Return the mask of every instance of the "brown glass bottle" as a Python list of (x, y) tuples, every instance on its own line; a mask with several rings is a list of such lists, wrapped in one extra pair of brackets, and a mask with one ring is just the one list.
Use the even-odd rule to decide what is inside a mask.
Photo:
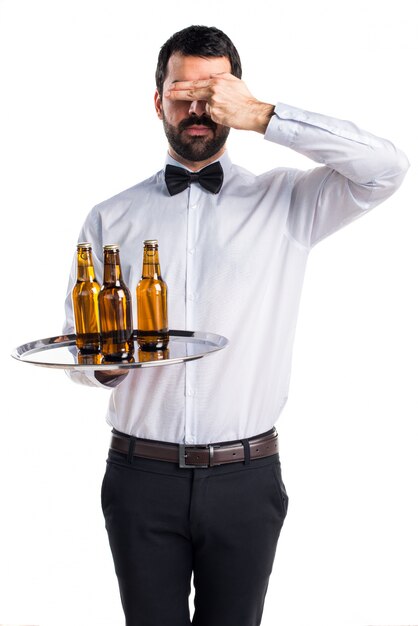
[(118, 361), (131, 358), (133, 351), (133, 333), (131, 296), (130, 291), (123, 281), (120, 263), (119, 248), (115, 245), (107, 245), (103, 247), (104, 255), (104, 275), (103, 284), (99, 294), (99, 308), (101, 324), (101, 350), (105, 361)]
[(159, 259), (158, 244), (157, 240), (144, 240), (142, 277), (137, 286), (136, 292), (137, 298), (137, 334), (139, 347), (143, 350), (161, 350), (167, 347), (169, 339), (168, 328), (167, 301), (167, 284), (162, 280)]
[(95, 275), (92, 256), (92, 247), (90, 243), (79, 243), (77, 246), (77, 280), (72, 291), (72, 298), (75, 324), (76, 338), (76, 345), (81, 354), (87, 354), (98, 353), (100, 350), (100, 326), (98, 300), (100, 286), (96, 280)]

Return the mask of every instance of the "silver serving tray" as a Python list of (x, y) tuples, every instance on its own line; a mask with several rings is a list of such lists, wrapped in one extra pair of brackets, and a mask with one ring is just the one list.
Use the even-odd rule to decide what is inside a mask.
[(18, 347), (13, 351), (11, 356), (21, 362), (49, 368), (58, 368), (68, 370), (110, 370), (169, 365), (198, 359), (225, 348), (229, 342), (225, 337), (213, 333), (178, 330), (170, 330), (168, 348), (163, 351), (146, 352), (139, 350), (136, 340), (136, 331), (134, 331), (134, 338), (135, 350), (132, 362), (119, 362), (102, 364), (89, 362), (89, 357), (81, 358), (78, 354), (75, 334), (45, 338), (26, 343)]

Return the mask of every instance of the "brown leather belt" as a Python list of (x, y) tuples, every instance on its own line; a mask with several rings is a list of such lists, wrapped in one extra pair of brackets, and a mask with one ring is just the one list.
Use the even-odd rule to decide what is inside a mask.
[[(192, 445), (165, 443), (148, 440), (138, 439), (114, 432), (111, 439), (110, 449), (116, 451), (135, 456), (154, 460), (178, 463), (181, 468), (204, 468), (245, 461), (245, 452), (246, 444), (240, 441), (202, 445)], [(271, 456), (278, 453), (278, 435), (276, 430), (272, 429), (268, 433), (247, 439), (248, 445), (248, 452), (250, 460)]]

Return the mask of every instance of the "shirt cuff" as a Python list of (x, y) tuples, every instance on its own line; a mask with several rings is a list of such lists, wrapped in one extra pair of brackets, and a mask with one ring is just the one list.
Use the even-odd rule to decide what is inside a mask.
[(68, 377), (74, 382), (86, 386), (103, 388), (108, 390), (111, 389), (108, 385), (103, 384), (95, 378), (94, 370), (90, 371), (82, 370), (84, 371), (79, 371), (72, 369), (74, 370), (65, 370)]
[(280, 144), (287, 147), (292, 147), (296, 138), (298, 128), (296, 124), (288, 123), (295, 120), (289, 115), (291, 107), (287, 107), (285, 104), (278, 103), (275, 107), (274, 112), (270, 120), (265, 133), (264, 138), (269, 141)]

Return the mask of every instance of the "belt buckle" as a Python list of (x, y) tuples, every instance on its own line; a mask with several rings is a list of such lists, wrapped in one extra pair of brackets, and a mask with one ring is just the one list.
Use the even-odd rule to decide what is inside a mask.
[(183, 444), (179, 444), (179, 467), (182, 468), (197, 469), (201, 468), (202, 469), (210, 467), (210, 464), (201, 464), (195, 465), (186, 463), (187, 454), (186, 447), (193, 448), (200, 448), (209, 450), (209, 461), (211, 461), (213, 457), (213, 452), (214, 446), (210, 445), (206, 446), (197, 446), (199, 445), (194, 446)]

